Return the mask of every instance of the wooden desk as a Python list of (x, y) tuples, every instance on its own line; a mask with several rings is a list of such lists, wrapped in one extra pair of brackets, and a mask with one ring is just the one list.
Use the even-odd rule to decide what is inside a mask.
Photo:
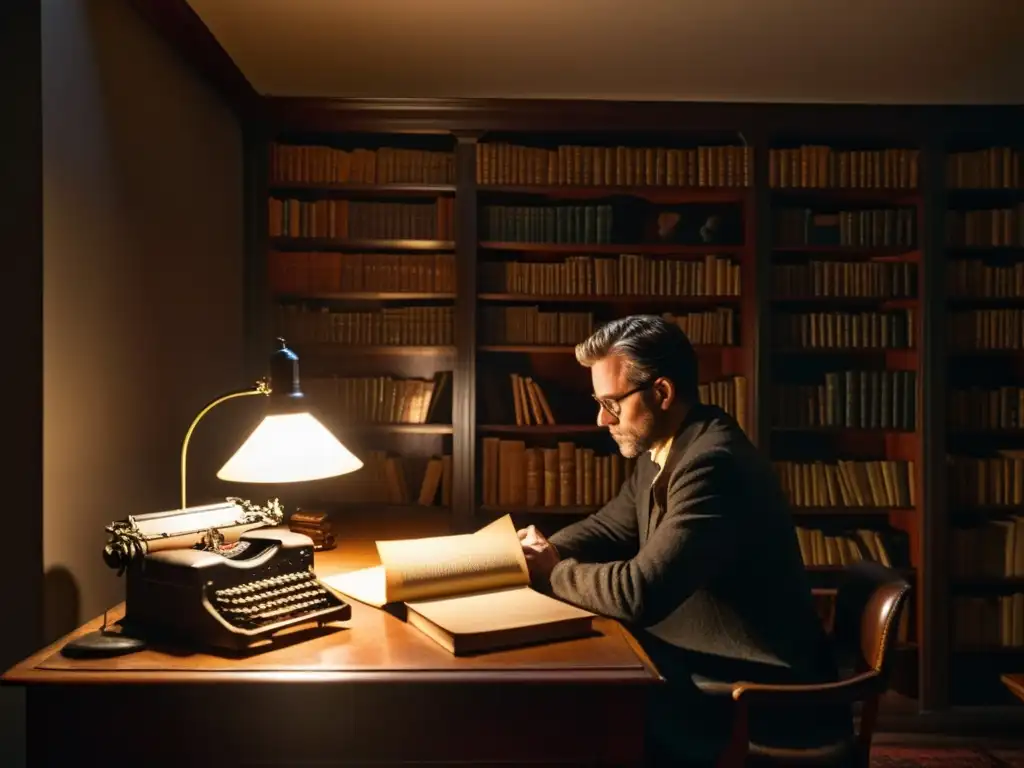
[(1001, 676), (1001, 680), (1008, 689), (1024, 703), (1024, 674), (1006, 674)]
[[(68, 638), (100, 627), (99, 618), (10, 669), (2, 681), (27, 689), (29, 765), (68, 766), (101, 759), (146, 766), (393, 765), (420, 762), (479, 765), (641, 764), (647, 695), (661, 679), (648, 658), (616, 621), (598, 620), (600, 636), (456, 659), (416, 630), (385, 612), (352, 602), (352, 620), (330, 626), (323, 635), (243, 660), (182, 651), (149, 649), (135, 654), (106, 660), (70, 660), (58, 652)], [(315, 566), (320, 577), (374, 563), (377, 556), (371, 542), (348, 542), (331, 552), (317, 554)]]

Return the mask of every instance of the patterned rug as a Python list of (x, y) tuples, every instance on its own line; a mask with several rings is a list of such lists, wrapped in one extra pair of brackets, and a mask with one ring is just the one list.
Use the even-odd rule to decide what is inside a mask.
[(1014, 749), (938, 748), (877, 745), (872, 748), (871, 767), (877, 768), (1024, 768), (1024, 748)]

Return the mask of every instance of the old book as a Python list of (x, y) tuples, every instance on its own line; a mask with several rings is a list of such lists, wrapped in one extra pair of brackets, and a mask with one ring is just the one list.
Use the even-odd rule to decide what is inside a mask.
[(289, 517), (289, 523), (302, 524), (321, 526), (325, 524), (330, 525), (330, 519), (328, 513), (321, 511), (298, 510)]
[(330, 586), (353, 599), (377, 607), (403, 602), (407, 610), (407, 621), (450, 652), (459, 655), (519, 645), (540, 643), (590, 634), (594, 614), (530, 589), (528, 568), (511, 518), (507, 515), (471, 534), (376, 542), (382, 565), (341, 574), (323, 579)]
[(419, 505), (433, 505), (437, 496), (438, 491), (441, 487), (443, 471), (443, 465), (441, 457), (432, 457), (428, 461), (421, 486), (418, 501)]

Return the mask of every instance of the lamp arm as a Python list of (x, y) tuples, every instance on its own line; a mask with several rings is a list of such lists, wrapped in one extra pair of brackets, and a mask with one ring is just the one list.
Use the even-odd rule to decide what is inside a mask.
[(193, 420), (186, 433), (182, 444), (180, 474), (181, 472), (181, 509), (186, 509), (187, 452), (191, 436), (200, 420), (211, 410), (218, 405), (229, 400), (240, 397), (256, 395), (269, 395), (271, 391), (269, 383), (266, 379), (261, 379), (252, 387), (248, 389), (235, 391), (221, 396), (211, 401), (200, 410)]

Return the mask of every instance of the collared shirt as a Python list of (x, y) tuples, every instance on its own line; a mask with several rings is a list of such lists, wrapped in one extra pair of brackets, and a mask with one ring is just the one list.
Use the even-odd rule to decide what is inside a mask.
[(658, 467), (658, 471), (651, 483), (657, 480), (663, 470), (673, 442), (674, 437), (669, 437), (664, 441), (654, 446), (650, 450), (651, 458)]

